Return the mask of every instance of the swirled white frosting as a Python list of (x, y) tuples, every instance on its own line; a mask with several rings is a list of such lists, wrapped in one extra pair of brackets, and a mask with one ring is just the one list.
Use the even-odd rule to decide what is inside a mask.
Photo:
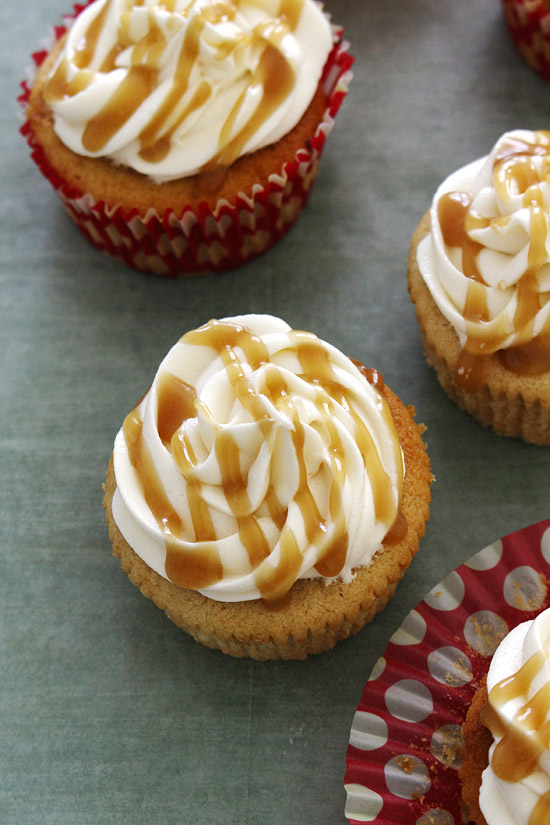
[(351, 579), (355, 568), (369, 564), (398, 516), (403, 476), (403, 457), (387, 401), (354, 364), (336, 348), (309, 333), (292, 330), (283, 320), (267, 315), (248, 315), (214, 321), (184, 335), (163, 360), (147, 395), (126, 420), (115, 441), (114, 464), (117, 487), (112, 508), (117, 526), (134, 551), (161, 576), (217, 600), (280, 599), (298, 578)]
[(549, 821), (550, 807), (550, 610), (545, 610), (533, 620), (520, 624), (502, 641), (491, 662), (487, 680), (490, 708), (489, 725), (495, 739), (489, 753), (489, 765), (483, 773), (480, 797), (480, 807), (489, 825), (543, 825)]
[(420, 271), (439, 309), (456, 331), (462, 345), (475, 354), (489, 354), (509, 347), (523, 345), (544, 333), (550, 332), (550, 132), (517, 130), (505, 134), (499, 139), (488, 157), (480, 159), (450, 175), (437, 190), (430, 211), (431, 231), (418, 245), (417, 258)]
[(298, 123), (313, 97), (333, 42), (329, 21), (315, 0), (96, 0), (78, 16), (67, 35), (63, 50), (51, 73), (44, 97), (54, 113), (54, 129), (64, 144), (77, 154), (92, 157), (107, 157), (161, 182), (191, 175), (211, 165), (227, 166), (241, 156), (278, 141)]

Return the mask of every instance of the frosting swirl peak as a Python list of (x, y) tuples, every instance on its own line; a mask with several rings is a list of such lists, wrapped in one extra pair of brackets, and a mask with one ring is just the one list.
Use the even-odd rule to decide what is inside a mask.
[(184, 335), (162, 362), (147, 396), (128, 416), (115, 441), (114, 464), (117, 486), (112, 509), (116, 524), (132, 548), (156, 572), (179, 585), (221, 601), (282, 598), (298, 578), (351, 579), (353, 569), (368, 564), (398, 516), (403, 477), (403, 462), (399, 442), (386, 400), (358, 368), (338, 350), (310, 333), (293, 330), (283, 321), (272, 316), (250, 315), (213, 321)]
[(505, 366), (519, 373), (532, 374), (550, 369), (550, 132), (518, 130), (503, 134), (489, 155), (455, 172), (445, 180), (436, 193), (431, 208), (431, 231), (418, 246), (418, 264), (424, 280), (440, 310), (454, 328), (466, 352), (474, 356), (489, 355), (498, 352)]
[(55, 130), (65, 145), (78, 154), (93, 157), (106, 157), (160, 181), (192, 175), (207, 167), (232, 164), (238, 157), (279, 140), (297, 124), (313, 97), (332, 44), (330, 23), (314, 0), (95, 0), (74, 21), (46, 88), (45, 97), (53, 112)]

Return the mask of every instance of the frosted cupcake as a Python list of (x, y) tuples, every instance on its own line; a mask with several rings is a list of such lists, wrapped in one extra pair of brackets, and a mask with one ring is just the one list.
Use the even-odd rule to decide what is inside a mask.
[(546, 825), (550, 819), (550, 610), (545, 609), (536, 619), (518, 625), (502, 641), (492, 659), (486, 682), (475, 695), (463, 729), (465, 743), (463, 749), (464, 763), (460, 773), (463, 784), (463, 797), (467, 806), (467, 815), (478, 825)]
[(415, 305), (428, 362), (433, 366), (444, 389), (459, 406), (501, 435), (514, 436), (539, 444), (550, 444), (550, 184), (550, 132), (520, 130), (503, 134), (488, 157), (480, 159), (450, 175), (437, 190), (430, 211), (426, 214), (413, 235), (408, 269), (409, 293)]
[(23, 128), (35, 160), (84, 234), (100, 249), (138, 269), (169, 275), (232, 268), (259, 254), (284, 235), (307, 202), (325, 140), (345, 93), (352, 61), (319, 5), (312, 0), (175, 0), (95, 0), (77, 15), (68, 32), (62, 27), (50, 52), (34, 55), (39, 70), (32, 85), (21, 97), (28, 118)]
[(360, 366), (312, 334), (293, 330), (283, 321), (272, 316), (248, 315), (211, 322), (184, 335), (162, 362), (147, 395), (126, 419), (116, 439), (106, 485), (104, 502), (114, 551), (131, 580), (177, 624), (201, 642), (235, 656), (249, 656), (260, 660), (302, 658), (325, 650), (353, 634), (384, 607), (417, 549), (429, 515), (431, 473), (429, 462), (413, 410), (404, 406), (375, 372)]
[(501, 0), (505, 19), (509, 30), (516, 46), (526, 62), (546, 80), (550, 80), (550, 3), (546, 0)]

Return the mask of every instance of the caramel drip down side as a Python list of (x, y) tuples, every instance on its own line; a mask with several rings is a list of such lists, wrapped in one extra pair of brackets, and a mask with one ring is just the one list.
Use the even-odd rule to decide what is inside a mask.
[(504, 349), (498, 351), (497, 356), (504, 367), (512, 372), (523, 375), (538, 375), (545, 372), (550, 371), (550, 332), (538, 336), (525, 344)]
[(145, 500), (165, 538), (167, 551), (166, 562), (166, 573), (171, 580), (184, 587), (199, 589), (213, 584), (222, 578), (223, 570), (219, 555), (215, 546), (202, 544), (200, 548), (189, 550), (178, 539), (183, 527), (179, 516), (167, 497), (143, 438), (142, 429), (143, 423), (137, 408), (126, 417), (123, 427), (124, 434), (131, 462), (142, 487)]
[(384, 544), (396, 544), (404, 539), (408, 530), (408, 525), (401, 508), (401, 495), (404, 477), (403, 464), (399, 439), (388, 407), (383, 397), (385, 383), (383, 377), (377, 370), (367, 367), (353, 359), (351, 360), (371, 385), (376, 389), (380, 396), (381, 410), (389, 429), (394, 435), (393, 441), (394, 449), (394, 461), (397, 468), (397, 486), (399, 497), (397, 509), (395, 513), (393, 522), (389, 523), (389, 529), (384, 540)]

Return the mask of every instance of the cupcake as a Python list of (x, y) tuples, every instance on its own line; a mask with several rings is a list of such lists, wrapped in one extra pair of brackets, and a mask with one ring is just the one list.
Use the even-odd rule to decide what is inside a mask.
[(550, 188), (547, 180), (550, 167), (550, 132), (519, 130), (503, 134), (487, 157), (474, 162), (450, 175), (437, 190), (430, 211), (423, 217), (412, 238), (408, 271), (409, 293), (415, 305), (428, 363), (436, 370), (439, 381), (452, 400), (486, 426), (492, 427), (497, 433), (540, 444), (550, 444)]
[(259, 659), (299, 659), (326, 650), (360, 630), (386, 604), (417, 549), (429, 515), (431, 473), (420, 426), (375, 370), (366, 369), (311, 333), (293, 330), (283, 321), (272, 316), (250, 315), (216, 320), (185, 334), (162, 361), (147, 395), (127, 417), (116, 438), (105, 487), (104, 505), (113, 549), (128, 577), (178, 625), (200, 642), (234, 656)]
[(315, 0), (172, 0), (97, 0), (78, 8), (71, 26), (57, 28), (52, 50), (34, 55), (37, 71), (30, 88), (25, 84), (21, 100), (27, 118), (22, 130), (32, 150), (32, 157), (53, 186), (74, 221), (95, 246), (133, 267), (165, 276), (223, 270), (240, 265), (260, 253), (285, 234), (307, 202), (324, 143), (346, 91), (352, 62), (338, 33)]
[(550, 3), (546, 0), (502, 0), (502, 4), (505, 20), (511, 35), (519, 51), (527, 63), (546, 80), (550, 80)]
[(467, 807), (467, 815), (478, 825), (546, 825), (550, 820), (550, 610), (546, 609), (533, 620), (518, 625), (502, 641), (492, 659), (486, 681), (475, 695), (463, 728), (464, 742), (463, 752), (464, 762), (460, 772), (463, 785), (463, 798)]

